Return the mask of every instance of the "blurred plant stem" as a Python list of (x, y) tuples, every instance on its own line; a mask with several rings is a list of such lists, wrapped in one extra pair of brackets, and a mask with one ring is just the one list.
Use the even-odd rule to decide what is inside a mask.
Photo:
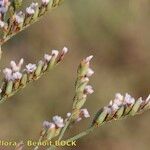
[(59, 137), (58, 140), (59, 141), (62, 139), (65, 133), (65, 132), (67, 129), (71, 121), (72, 117), (72, 116), (71, 114), (70, 118), (69, 118), (61, 132)]
[(75, 141), (87, 135), (93, 131), (96, 127), (97, 126), (93, 126), (84, 131), (79, 134), (78, 134), (71, 138), (66, 140), (66, 142)]

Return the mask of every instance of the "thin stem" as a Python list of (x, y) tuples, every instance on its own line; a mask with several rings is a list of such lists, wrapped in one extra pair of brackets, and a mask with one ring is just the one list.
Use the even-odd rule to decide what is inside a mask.
[[(4, 39), (1, 40), (0, 43), (2, 45), (14, 36), (24, 30), (28, 27), (41, 19), (45, 14), (46, 13), (51, 10), (47, 10), (46, 9), (45, 13), (37, 17), (36, 20), (31, 20), (33, 21), (28, 24), (23, 26), (22, 29), (14, 33), (12, 33), (4, 38)], [(56, 6), (51, 8), (52, 11), (52, 9), (57, 7), (61, 4), (60, 3)], [(63, 2), (61, 0), (58, 1)]]
[[(43, 136), (40, 136), (39, 141), (38, 139), (39, 144), (43, 139)], [(39, 148), (38, 144), (34, 149), (34, 150), (38, 150)]]
[(61, 132), (59, 137), (58, 140), (59, 142), (63, 137), (63, 136), (69, 125), (71, 121), (72, 117), (72, 116), (71, 114), (70, 118), (69, 118)]
[(73, 137), (66, 140), (66, 142), (71, 141), (75, 141), (87, 135), (93, 131), (96, 127), (97, 126), (93, 126), (84, 131), (79, 134), (78, 134)]
[(45, 15), (40, 16), (39, 18), (36, 18), (38, 19), (25, 26), (18, 32), (12, 34), (6, 37), (1, 43), (2, 46), (4, 43), (5, 43), (14, 36), (16, 35), (30, 26), (36, 22), (37, 22)]
[[(66, 140), (66, 142), (71, 141), (75, 141), (87, 135), (93, 131), (96, 127), (97, 126), (93, 126), (84, 131), (79, 134), (78, 134), (73, 137)], [(55, 150), (57, 147), (54, 145), (53, 145), (47, 149), (45, 150)], [(65, 131), (65, 130), (64, 129), (64, 131)]]

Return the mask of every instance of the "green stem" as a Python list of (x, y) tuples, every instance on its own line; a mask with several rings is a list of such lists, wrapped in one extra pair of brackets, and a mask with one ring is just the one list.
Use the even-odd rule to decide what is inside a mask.
[(59, 142), (63, 137), (63, 136), (69, 125), (71, 121), (72, 117), (72, 116), (71, 114), (70, 118), (69, 118), (61, 132), (59, 137), (58, 140)]
[(79, 134), (78, 134), (73, 137), (66, 140), (67, 141), (75, 141), (87, 135), (93, 131), (96, 127), (97, 126), (93, 126), (84, 131)]
[[(66, 142), (71, 141), (75, 141), (87, 135), (93, 131), (96, 127), (97, 126), (93, 126), (84, 131), (79, 134), (78, 134), (73, 137), (66, 140)], [(54, 146), (52, 146), (46, 150), (55, 150), (57, 147), (53, 145)]]
[[(43, 136), (40, 137), (38, 142), (41, 142), (43, 138)], [(39, 148), (39, 146), (37, 146), (33, 149), (36, 150), (40, 149)]]
[(27, 28), (33, 24), (41, 19), (43, 15), (41, 16), (38, 18), (36, 18), (38, 19), (25, 26), (19, 31), (15, 33), (13, 33), (9, 35), (2, 41), (1, 45), (3, 45), (5, 43), (14, 36)]

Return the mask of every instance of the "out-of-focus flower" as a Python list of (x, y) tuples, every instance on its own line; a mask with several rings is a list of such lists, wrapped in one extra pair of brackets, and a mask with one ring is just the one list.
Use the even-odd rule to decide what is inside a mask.
[(48, 4), (50, 0), (42, 0), (42, 4), (46, 4), (47, 5)]
[(66, 116), (69, 117), (71, 116), (71, 113), (69, 111)]
[(84, 93), (87, 94), (92, 94), (94, 91), (91, 85), (87, 85), (84, 90)]
[(123, 104), (123, 97), (124, 99), (123, 95), (119, 94), (121, 93), (116, 93), (114, 101), (115, 104), (119, 106)]
[(135, 100), (132, 96), (131, 98), (131, 94), (130, 96), (127, 92), (124, 98), (124, 103), (126, 104), (130, 104), (128, 105), (133, 104), (135, 103)]
[(86, 76), (89, 77), (91, 77), (94, 73), (94, 71), (90, 68), (88, 68)]
[(55, 124), (47, 121), (45, 121), (43, 122), (43, 126), (46, 130), (47, 129), (51, 128), (49, 129), (54, 128), (55, 128)]
[(12, 75), (12, 79), (15, 80), (20, 80), (22, 77), (22, 73), (18, 72), (14, 72)]
[(57, 57), (59, 53), (59, 51), (57, 50), (52, 50), (52, 56)]
[(36, 64), (31, 64), (30, 62), (27, 66), (26, 64), (26, 69), (24, 69), (28, 72), (26, 73), (33, 73), (36, 69), (37, 68)]
[(32, 15), (34, 14), (36, 9), (37, 9), (38, 3), (33, 3), (28, 7), (26, 9), (27, 14)]
[(88, 63), (90, 62), (93, 57), (93, 55), (86, 57), (85, 61)]
[(5, 22), (4, 22), (0, 20), (0, 27), (3, 28), (5, 26)]
[(87, 109), (82, 109), (80, 110), (81, 116), (82, 114), (85, 118), (89, 118), (90, 116), (90, 115)]
[(22, 60), (21, 58), (18, 64), (17, 65), (15, 61), (11, 61), (10, 64), (11, 67), (14, 72), (20, 71), (21, 68), (24, 62), (24, 61), (23, 57)]
[(61, 117), (56, 115), (56, 116), (53, 117), (53, 121), (56, 125), (56, 126), (60, 128), (64, 127), (64, 121), (62, 117), (61, 119)]
[(23, 23), (24, 19), (24, 15), (22, 11), (21, 11), (14, 16), (15, 18), (15, 20), (18, 24)]
[(4, 14), (5, 13), (8, 11), (8, 8), (10, 4), (10, 1), (8, 0), (0, 0), (0, 13)]
[(3, 71), (4, 75), (6, 80), (8, 81), (12, 80), (12, 70), (9, 68), (5, 68)]
[(44, 57), (44, 59), (48, 62), (51, 60), (52, 56), (53, 55), (45, 54)]
[(66, 47), (65, 46), (62, 50), (62, 51), (65, 55), (68, 51), (68, 48)]

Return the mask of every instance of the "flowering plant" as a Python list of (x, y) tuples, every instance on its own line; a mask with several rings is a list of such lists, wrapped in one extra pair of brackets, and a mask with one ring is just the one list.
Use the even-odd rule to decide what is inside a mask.
[[(77, 71), (77, 76), (75, 84), (75, 94), (74, 94), (72, 107), (70, 112), (67, 113), (65, 119), (57, 115), (53, 117), (51, 121), (44, 121), (40, 135), (39, 142), (40, 143), (44, 141), (51, 141), (55, 140), (60, 141), (62, 140), (67, 129), (76, 124), (83, 119), (90, 117), (90, 114), (86, 108), (84, 108), (84, 104), (86, 103), (88, 95), (92, 94), (94, 92), (93, 87), (89, 85), (90, 77), (95, 73), (91, 67), (91, 61), (93, 57), (92, 55), (82, 60), (79, 65)], [(54, 50), (49, 54), (45, 54), (44, 59), (35, 64), (30, 63), (25, 65), (24, 69), (22, 69), (25, 60), (22, 57), (18, 63), (14, 61), (10, 61), (10, 67), (3, 69), (4, 78), (2, 80), (3, 82), (0, 89), (0, 102), (1, 104), (6, 101), (9, 97), (14, 95), (21, 89), (25, 87), (30, 83), (38, 79), (49, 70), (53, 69), (57, 65), (63, 60), (68, 51), (68, 48), (64, 47), (60, 53), (58, 50)], [(23, 1), (21, 0), (11, 0), (13, 1), (5, 0), (0, 0), (0, 46), (1, 46), (12, 37), (21, 31), (25, 29), (37, 21), (49, 10), (53, 9), (61, 4), (62, 0), (42, 0), (40, 6), (37, 2), (33, 2), (30, 6), (25, 9), (25, 12), (19, 11), (22, 5)], [(113, 120), (117, 120), (143, 113), (149, 109), (150, 109), (150, 96), (143, 100), (142, 98), (136, 99), (127, 93), (124, 96), (117, 92), (114, 99), (109, 102), (109, 104), (99, 110), (96, 114), (93, 120), (88, 129), (70, 138), (63, 140), (69, 142), (77, 140), (86, 135), (100, 126), (104, 124)], [(25, 145), (21, 142), (16, 146), (16, 150), (22, 150)], [(46, 149), (48, 150), (57, 148), (57, 146), (52, 144), (52, 145)], [(33, 150), (37, 150), (41, 148), (40, 145), (36, 145)]]

